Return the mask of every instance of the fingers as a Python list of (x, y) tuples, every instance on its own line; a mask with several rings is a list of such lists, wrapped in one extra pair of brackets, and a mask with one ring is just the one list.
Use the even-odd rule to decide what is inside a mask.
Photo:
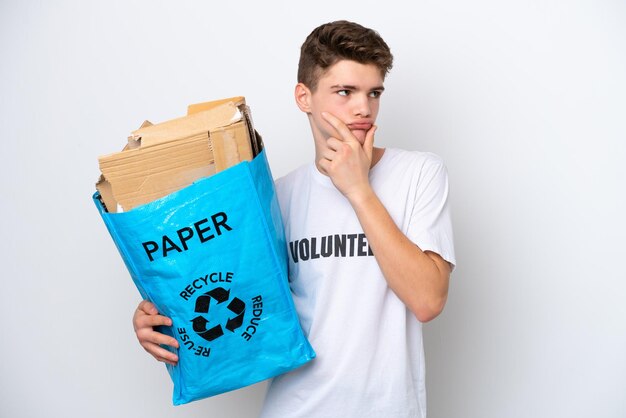
[(170, 364), (175, 365), (178, 360), (177, 355), (161, 346), (169, 346), (175, 349), (180, 348), (177, 340), (170, 336), (156, 331), (151, 327), (144, 327), (136, 329), (136, 335), (139, 342), (142, 347), (157, 360)]
[(377, 131), (377, 127), (378, 126), (374, 125), (367, 131), (366, 136), (363, 144), (363, 148), (369, 160), (371, 161), (372, 159), (374, 143), (374, 136), (376, 129)]
[(171, 326), (172, 322), (170, 318), (160, 315), (147, 315), (140, 312), (137, 312), (133, 320), (134, 329), (136, 330), (143, 328), (151, 328), (159, 326)]
[(133, 319), (133, 326), (136, 331), (141, 328), (160, 326), (171, 326), (172, 323), (171, 319), (158, 314), (156, 307), (150, 301), (142, 301), (139, 305), (134, 314)]
[(178, 361), (178, 356), (172, 352), (164, 348), (157, 344), (149, 342), (146, 342), (141, 344), (145, 351), (151, 355), (158, 361), (166, 363), (175, 366)]
[(142, 346), (147, 349), (148, 346), (153, 345), (166, 345), (175, 348), (179, 347), (177, 340), (170, 336), (156, 331), (152, 328), (148, 327), (144, 327), (146, 328), (141, 328), (136, 331), (137, 338)]
[(329, 149), (333, 151), (338, 151), (344, 146), (345, 146), (344, 142), (336, 138), (332, 137), (331, 137), (326, 140), (326, 144)]
[(178, 341), (174, 338), (168, 335), (155, 331), (154, 327), (163, 326), (171, 326), (173, 321), (169, 318), (158, 314), (156, 307), (150, 301), (142, 301), (138, 306), (133, 317), (133, 326), (138, 340), (141, 346), (158, 361), (164, 362), (173, 365), (177, 363), (178, 359), (177, 355), (162, 347), (162, 345), (169, 346), (175, 349), (179, 347)]
[(322, 150), (321, 156), (325, 159), (331, 161), (335, 158), (336, 154), (341, 150), (341, 148), (345, 146), (345, 144), (339, 140), (331, 137), (326, 142), (326, 148)]
[[(322, 117), (340, 134), (340, 138), (336, 139), (332, 137), (328, 139), (327, 143), (330, 148), (336, 151), (338, 151), (342, 143), (353, 140), (359, 142), (348, 126), (341, 120), (330, 113), (326, 112), (322, 112)], [(377, 125), (372, 125), (366, 133), (366, 136), (362, 146), (366, 153), (368, 158), (371, 160), (372, 156), (374, 140), (374, 135), (377, 129)], [(337, 141), (334, 143), (330, 140)]]
[(329, 176), (330, 160), (323, 158), (318, 161), (318, 166), (322, 174)]
[(143, 300), (138, 306), (137, 310), (139, 310), (145, 313), (150, 315), (154, 315), (158, 314), (158, 310), (156, 308), (154, 304), (147, 300)]
[(326, 112), (322, 112), (322, 116), (340, 135), (343, 140), (355, 139), (353, 134), (345, 123), (330, 113)]

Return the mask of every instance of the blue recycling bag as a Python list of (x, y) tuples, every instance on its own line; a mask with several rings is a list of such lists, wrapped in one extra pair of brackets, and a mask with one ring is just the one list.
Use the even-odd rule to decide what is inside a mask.
[(178, 405), (250, 385), (296, 368), (314, 358), (315, 354), (301, 329), (288, 286), (286, 246), (280, 212), (266, 156), (263, 150), (250, 162), (244, 162), (212, 176), (198, 180), (190, 186), (155, 201), (122, 213), (107, 213), (97, 192), (93, 199), (142, 297), (154, 303), (161, 314), (172, 318), (173, 325), (161, 331), (178, 339), (180, 347), (177, 351), (179, 361), (177, 366), (166, 365), (174, 385), (173, 404)]

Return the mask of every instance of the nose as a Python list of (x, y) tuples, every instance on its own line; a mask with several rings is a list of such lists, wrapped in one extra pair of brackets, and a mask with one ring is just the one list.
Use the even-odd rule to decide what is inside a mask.
[(354, 101), (354, 105), (353, 110), (355, 116), (365, 117), (369, 117), (371, 114), (371, 109), (368, 95), (364, 94), (353, 94)]

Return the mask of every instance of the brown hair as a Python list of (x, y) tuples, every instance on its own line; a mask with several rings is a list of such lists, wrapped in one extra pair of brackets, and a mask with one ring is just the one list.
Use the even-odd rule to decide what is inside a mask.
[(302, 83), (315, 92), (319, 79), (330, 66), (343, 59), (356, 61), (362, 64), (373, 64), (380, 70), (383, 80), (392, 67), (393, 57), (389, 47), (378, 33), (373, 30), (352, 22), (342, 20), (324, 24), (314, 29), (302, 45), (298, 69), (298, 82)]

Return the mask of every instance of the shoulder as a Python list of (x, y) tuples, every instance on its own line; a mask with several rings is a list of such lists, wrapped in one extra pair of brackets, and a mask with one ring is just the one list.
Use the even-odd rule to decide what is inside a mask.
[(417, 165), (443, 165), (444, 161), (440, 156), (434, 153), (421, 151), (407, 150), (396, 148), (386, 148), (384, 156), (390, 160), (397, 163), (400, 162), (404, 162)]
[(285, 187), (298, 181), (303, 178), (306, 174), (308, 170), (309, 166), (305, 164), (291, 171), (285, 175), (280, 177), (275, 180), (276, 187)]
[(279, 178), (275, 180), (275, 187), (280, 199), (281, 198), (287, 195), (290, 195), (294, 189), (298, 187), (298, 185), (305, 181), (308, 176), (309, 170), (309, 165), (303, 165), (298, 168)]
[(411, 173), (413, 177), (422, 178), (435, 176), (439, 173), (443, 173), (445, 177), (447, 170), (443, 158), (436, 154), (431, 152), (416, 151), (412, 151), (395, 148), (387, 148), (380, 163), (382, 163), (380, 169), (386, 174), (397, 173), (403, 175)]

